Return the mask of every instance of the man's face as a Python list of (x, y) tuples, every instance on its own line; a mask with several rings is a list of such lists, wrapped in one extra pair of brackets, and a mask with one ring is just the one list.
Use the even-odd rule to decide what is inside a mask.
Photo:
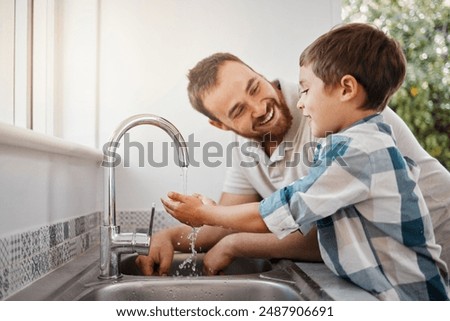
[(269, 81), (246, 66), (238, 62), (228, 61), (221, 66), (218, 74), (217, 85), (208, 92), (204, 94), (203, 101), (205, 106), (220, 122), (220, 128), (231, 130), (244, 137), (261, 141), (269, 139), (268, 133), (272, 141), (280, 142), (290, 127), (292, 122), (292, 117), (288, 108), (279, 89), (275, 88)]

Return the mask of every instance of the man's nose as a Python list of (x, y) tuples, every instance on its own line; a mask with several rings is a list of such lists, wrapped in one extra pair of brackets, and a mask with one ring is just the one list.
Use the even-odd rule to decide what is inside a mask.
[(267, 104), (263, 103), (265, 102), (259, 102), (256, 101), (252, 102), (250, 107), (252, 111), (252, 116), (255, 118), (265, 115), (267, 112)]

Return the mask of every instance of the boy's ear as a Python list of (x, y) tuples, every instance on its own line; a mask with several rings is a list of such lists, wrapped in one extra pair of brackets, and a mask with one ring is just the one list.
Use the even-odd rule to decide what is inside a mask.
[(353, 98), (357, 95), (358, 95), (360, 89), (359, 84), (355, 77), (351, 75), (344, 75), (341, 79), (340, 83), (341, 89), (341, 98), (344, 100), (348, 100)]
[(222, 130), (228, 131), (229, 129), (230, 131), (230, 128), (221, 122), (219, 121), (208, 119), (210, 120), (208, 120), (211, 125), (216, 127)]

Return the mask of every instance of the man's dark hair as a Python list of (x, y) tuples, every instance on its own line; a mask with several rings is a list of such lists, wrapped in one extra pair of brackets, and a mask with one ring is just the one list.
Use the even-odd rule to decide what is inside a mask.
[(248, 66), (240, 59), (234, 55), (229, 53), (217, 53), (205, 58), (197, 63), (194, 68), (189, 71), (187, 76), (189, 81), (188, 87), (187, 89), (190, 102), (194, 109), (195, 109), (212, 120), (218, 121), (218, 119), (208, 111), (204, 105), (203, 100), (205, 94), (216, 86), (219, 69), (225, 62), (230, 61), (241, 63), (246, 66)]

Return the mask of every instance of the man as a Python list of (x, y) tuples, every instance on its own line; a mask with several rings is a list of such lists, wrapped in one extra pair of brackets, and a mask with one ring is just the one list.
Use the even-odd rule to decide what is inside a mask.
[[(230, 205), (255, 202), (305, 175), (312, 163), (309, 153), (316, 145), (305, 119), (296, 109), (298, 99), (297, 86), (277, 81), (270, 82), (235, 56), (227, 53), (217, 53), (200, 61), (188, 74), (189, 82), (188, 90), (190, 101), (194, 108), (208, 117), (210, 124), (220, 129), (233, 131), (235, 141), (240, 148), (233, 148), (233, 166), (228, 169), (219, 205)], [(195, 243), (198, 251), (207, 251), (204, 258), (205, 272), (209, 274), (217, 274), (237, 257), (284, 258), (303, 261), (321, 261), (315, 230), (304, 236), (298, 231), (280, 240), (272, 234), (235, 233), (229, 230), (217, 227), (205, 226), (200, 229)], [(443, 247), (441, 257), (450, 266), (450, 173), (433, 158), (424, 151), (405, 124), (391, 109), (387, 108), (382, 113), (386, 122), (393, 127), (398, 146), (402, 153), (415, 161), (421, 168), (419, 183), (431, 214), (437, 243)], [(174, 251), (188, 252), (190, 244), (188, 236), (192, 231), (191, 227), (182, 225), (162, 231), (153, 235), (149, 256), (138, 256), (137, 263), (145, 275), (155, 274), (166, 275), (171, 264)]]

